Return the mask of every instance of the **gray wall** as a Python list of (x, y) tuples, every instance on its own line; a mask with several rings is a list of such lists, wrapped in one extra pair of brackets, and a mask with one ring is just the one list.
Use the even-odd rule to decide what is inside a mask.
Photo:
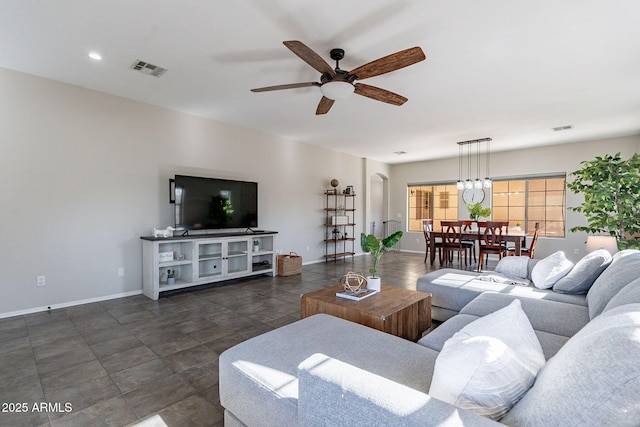
[[(496, 177), (503, 177), (562, 172), (570, 173), (580, 168), (580, 161), (593, 159), (597, 156), (619, 152), (627, 159), (634, 153), (640, 151), (640, 136), (617, 138), (550, 146), (531, 149), (491, 153), (491, 176)], [(455, 182), (458, 178), (458, 157), (454, 158), (406, 164), (393, 165), (391, 169), (391, 203), (393, 216), (400, 215), (405, 230), (407, 221), (407, 185), (411, 183), (448, 181)], [(540, 238), (536, 248), (536, 258), (541, 258), (559, 250), (565, 251), (567, 257), (575, 261), (584, 255), (586, 237), (586, 233), (572, 233), (568, 230), (573, 226), (586, 224), (583, 216), (567, 211), (567, 233), (565, 238)], [(410, 232), (402, 240), (403, 250), (424, 253), (425, 245), (422, 233)], [(577, 206), (583, 201), (582, 196), (567, 191), (567, 207)], [(567, 176), (568, 182), (574, 178)]]
[[(363, 231), (365, 178), (384, 165), (368, 164), (363, 159), (226, 124), (11, 71), (0, 69), (0, 120), (2, 124), (0, 167), (2, 198), (0, 205), (0, 264), (0, 317), (141, 292), (141, 236), (150, 234), (153, 227), (173, 225), (172, 206), (168, 202), (168, 179), (176, 174), (182, 174), (259, 181), (259, 227), (279, 231), (276, 247), (284, 252), (295, 251), (307, 262), (323, 261), (324, 247), (324, 191), (332, 177), (338, 178), (342, 186), (351, 184), (358, 195), (356, 207), (357, 234)], [(36, 278), (39, 274), (46, 276), (46, 286), (36, 288)], [(124, 277), (117, 276), (120, 267), (125, 269)]]

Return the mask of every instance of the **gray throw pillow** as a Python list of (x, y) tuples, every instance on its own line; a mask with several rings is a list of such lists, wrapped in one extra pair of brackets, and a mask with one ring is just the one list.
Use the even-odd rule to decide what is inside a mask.
[(637, 359), (640, 352), (640, 304), (627, 304), (604, 313), (589, 323), (563, 346), (556, 355), (548, 360), (544, 368), (539, 372), (534, 385), (500, 422), (511, 426), (610, 426), (637, 426), (640, 415), (640, 366)]
[(623, 305), (634, 303), (640, 303), (640, 277), (627, 285), (623, 288), (613, 297), (611, 299), (604, 309), (603, 313), (608, 311), (616, 307)]
[(507, 277), (514, 278), (527, 279), (529, 275), (528, 266), (530, 258), (525, 256), (508, 256), (502, 258), (498, 263), (494, 269), (495, 273), (501, 274)]
[(612, 258), (611, 254), (606, 249), (599, 249), (588, 254), (579, 261), (567, 275), (559, 280), (553, 287), (553, 291), (560, 293), (571, 294), (586, 294), (594, 282), (611, 262)]
[(596, 280), (590, 289), (587, 294), (587, 301), (589, 308), (589, 318), (593, 319), (601, 313), (614, 295), (628, 284), (637, 278), (640, 271), (640, 250), (628, 249), (615, 254), (610, 265), (601, 274)]

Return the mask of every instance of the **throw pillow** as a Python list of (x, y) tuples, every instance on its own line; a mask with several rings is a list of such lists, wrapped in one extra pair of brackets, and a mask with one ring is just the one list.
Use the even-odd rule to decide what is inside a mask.
[(528, 265), (530, 258), (525, 256), (508, 256), (502, 258), (498, 263), (495, 268), (494, 272), (512, 278), (528, 279)]
[(531, 278), (536, 288), (543, 289), (547, 289), (552, 288), (555, 283), (570, 272), (574, 265), (571, 261), (568, 260), (563, 251), (559, 251), (541, 260), (536, 264), (531, 273)]
[(640, 303), (640, 277), (627, 285), (614, 295), (607, 304), (602, 312), (606, 312), (616, 307), (623, 305), (634, 303)]
[(640, 419), (640, 366), (637, 359), (640, 352), (640, 304), (629, 304), (607, 311), (590, 322), (576, 334), (551, 358), (540, 372), (533, 387), (527, 393), (500, 422), (512, 426), (637, 426)]
[(537, 373), (544, 364), (545, 360), (540, 343), (526, 315), (523, 311), (519, 300), (514, 300), (510, 305), (486, 316), (480, 318), (467, 325), (446, 342), (436, 360), (432, 381), (429, 392), (431, 396), (493, 419), (500, 419), (522, 397), (533, 384)]
[(589, 313), (590, 319), (593, 319), (601, 313), (612, 298), (625, 286), (637, 278), (640, 270), (640, 250), (627, 249), (614, 254), (611, 264), (601, 273), (587, 293), (587, 301), (589, 308)]
[(586, 294), (589, 289), (598, 277), (611, 262), (612, 258), (611, 254), (606, 249), (599, 249), (588, 254), (579, 261), (576, 264), (569, 273), (554, 284), (553, 291), (560, 293), (571, 294)]

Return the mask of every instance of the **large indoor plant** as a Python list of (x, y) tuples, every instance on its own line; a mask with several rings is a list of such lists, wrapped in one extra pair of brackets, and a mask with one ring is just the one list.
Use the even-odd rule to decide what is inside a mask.
[(640, 156), (636, 153), (625, 161), (618, 152), (614, 155), (597, 156), (595, 160), (581, 162), (582, 168), (572, 173), (575, 179), (566, 185), (574, 193), (584, 195), (584, 200), (581, 206), (569, 208), (573, 211), (585, 214), (588, 225), (571, 227), (571, 232), (582, 231), (592, 234), (608, 234), (617, 238), (619, 250), (632, 247), (639, 248), (639, 242), (630, 237), (640, 232)]
[(380, 290), (380, 278), (376, 276), (377, 267), (381, 259), (385, 249), (393, 247), (401, 238), (403, 234), (403, 231), (398, 231), (382, 239), (378, 239), (373, 234), (365, 235), (365, 233), (361, 233), (361, 246), (363, 251), (371, 253), (373, 260), (373, 267), (368, 271), (373, 275), (367, 278), (368, 283), (367, 287), (373, 289)]

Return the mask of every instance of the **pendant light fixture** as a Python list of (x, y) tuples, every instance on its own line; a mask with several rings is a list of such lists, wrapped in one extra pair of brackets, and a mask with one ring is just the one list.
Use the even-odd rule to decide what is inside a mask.
[(464, 187), (464, 183), (462, 180), (462, 146), (459, 142), (459, 153), (458, 157), (459, 165), (459, 175), (458, 180), (456, 184), (458, 190), (463, 190), (465, 186)]
[[(491, 138), (483, 138), (479, 139), (457, 142), (459, 146), (459, 154), (458, 158), (459, 164), (459, 178), (456, 184), (458, 190), (469, 189), (473, 189), (492, 188), (492, 181), (490, 177), (490, 146)], [(481, 148), (480, 145), (484, 142), (488, 143), (485, 152), (485, 169), (486, 176), (484, 180), (480, 179)], [(471, 180), (471, 145), (476, 144), (476, 176), (475, 180)], [(463, 156), (463, 146), (467, 145), (467, 179), (462, 182)]]
[(486, 188), (491, 188), (492, 186), (492, 181), (490, 177), (490, 148), (491, 138), (487, 138), (487, 148), (485, 157), (486, 161), (486, 167), (485, 169), (486, 175), (485, 179), (484, 177), (483, 186)]
[(471, 174), (471, 145), (469, 144), (467, 148), (467, 178), (465, 182), (465, 189), (472, 189), (473, 187), (473, 183), (470, 178)]

